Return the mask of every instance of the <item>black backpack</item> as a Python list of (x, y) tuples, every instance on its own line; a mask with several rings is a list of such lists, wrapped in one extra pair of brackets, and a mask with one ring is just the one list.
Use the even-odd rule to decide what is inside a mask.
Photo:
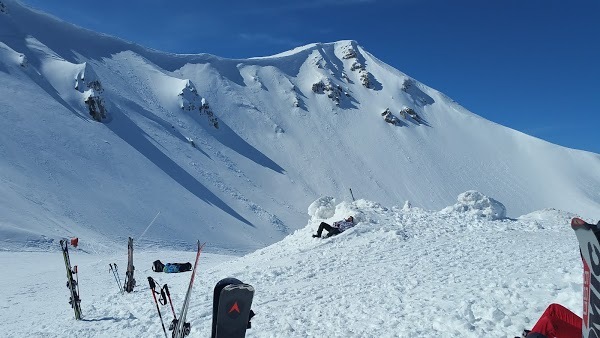
[(164, 264), (159, 260), (157, 260), (153, 262), (152, 270), (155, 272), (163, 272), (164, 266)]

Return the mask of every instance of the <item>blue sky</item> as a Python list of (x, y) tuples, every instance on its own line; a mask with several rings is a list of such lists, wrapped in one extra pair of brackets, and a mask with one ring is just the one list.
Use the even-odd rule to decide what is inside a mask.
[(297, 1), (273, 0), (258, 1), (238, 0), (218, 1), (108, 0), (97, 2), (74, 1), (21, 0), (27, 4), (83, 27), (112, 35), (160, 50), (177, 53), (208, 53), (227, 58), (242, 58), (271, 55), (313, 42), (328, 42), (353, 39), (378, 58), (423, 83), (444, 93), (473, 112), (495, 122), (560, 145), (600, 153), (600, 1), (596, 0), (478, 0), (401, 0), (393, 1), (371, 0), (315, 0)]

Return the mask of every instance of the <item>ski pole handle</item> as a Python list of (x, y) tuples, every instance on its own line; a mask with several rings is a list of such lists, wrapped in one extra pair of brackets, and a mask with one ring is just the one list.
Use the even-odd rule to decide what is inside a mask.
[(166, 305), (167, 303), (167, 299), (165, 295), (164, 289), (161, 289), (160, 294), (159, 303), (160, 301), (161, 305)]
[(152, 277), (148, 277), (148, 278), (150, 289), (154, 291), (156, 287), (155, 281), (154, 281)]

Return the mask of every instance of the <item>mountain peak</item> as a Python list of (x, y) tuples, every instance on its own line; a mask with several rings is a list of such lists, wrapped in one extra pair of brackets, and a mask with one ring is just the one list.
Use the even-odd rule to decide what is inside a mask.
[(358, 45), (356, 41), (352, 40), (340, 40), (340, 41), (325, 43), (312, 43), (294, 48), (290, 50), (279, 53), (274, 55), (263, 57), (257, 57), (251, 59), (275, 58), (279, 58), (286, 57), (294, 55), (302, 54), (306, 54), (312, 52), (313, 50), (320, 49), (343, 48), (345, 47), (356, 48)]

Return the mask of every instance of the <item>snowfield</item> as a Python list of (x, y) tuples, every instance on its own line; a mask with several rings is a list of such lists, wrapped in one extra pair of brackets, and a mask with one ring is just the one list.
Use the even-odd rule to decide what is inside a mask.
[[(152, 262), (193, 262), (195, 241), (207, 242), (200, 260), (187, 318), (192, 324), (190, 337), (210, 337), (213, 287), (222, 278), (234, 277), (255, 287), (253, 326), (246, 336), (283, 338), (308, 337), (512, 337), (531, 327), (548, 304), (557, 302), (580, 314), (582, 310), (582, 268), (577, 240), (569, 225), (576, 214), (594, 224), (600, 216), (600, 155), (552, 144), (484, 119), (439, 92), (379, 60), (353, 40), (311, 44), (272, 56), (248, 59), (228, 59), (207, 54), (181, 55), (161, 52), (75, 26), (11, 0), (0, 0), (0, 262), (3, 270), (0, 276), (0, 337), (163, 337), (162, 330), (146, 277), (169, 286), (177, 312), (181, 307), (191, 273), (169, 274), (152, 272)], [(71, 263), (78, 266), (83, 318), (77, 322), (68, 303), (69, 294), (59, 239), (78, 236), (80, 247), (71, 249)], [(128, 237), (134, 238), (135, 291), (121, 295), (108, 265), (116, 262), (124, 282)], [(320, 222), (336, 221), (353, 214), (357, 226), (331, 239), (312, 238)], [(162, 307), (166, 325), (173, 319), (169, 306)], [(511, 103), (511, 90), (499, 94)]]
[[(256, 313), (246, 337), (515, 337), (525, 328), (530, 328), (548, 304), (557, 301), (580, 315), (582, 306), (582, 270), (577, 240), (569, 225), (572, 214), (553, 209), (539, 211), (513, 219), (497, 219), (488, 212), (501, 203), (484, 203), (487, 197), (477, 193), (479, 200), (465, 199), (463, 194), (457, 204), (440, 211), (428, 211), (408, 205), (387, 207), (378, 203), (362, 200), (338, 203), (331, 197), (320, 198), (309, 206), (309, 223), (280, 242), (243, 256), (217, 254), (218, 249), (208, 245), (200, 260), (188, 318), (192, 326), (190, 337), (209, 337), (211, 332), (212, 288), (221, 278), (234, 277), (254, 286), (256, 290), (252, 308)], [(152, 272), (151, 265), (156, 258), (166, 262), (193, 262), (194, 252), (160, 251), (142, 248), (134, 251), (135, 275), (138, 284), (132, 294), (120, 294), (107, 264), (118, 263), (122, 281), (126, 264), (126, 242), (116, 253), (84, 252), (94, 238), (80, 238), (80, 247), (71, 251), (71, 263), (78, 266), (82, 302), (83, 320), (77, 322), (67, 302), (66, 276), (60, 252), (0, 252), (0, 262), (8, 273), (4, 273), (0, 314), (4, 321), (2, 335), (8, 337), (163, 337), (162, 330), (146, 277), (151, 275), (160, 284), (168, 283), (177, 313), (182, 302), (191, 273), (169, 274)], [(357, 226), (328, 240), (311, 238), (321, 220), (331, 222), (354, 214)], [(162, 305), (161, 310), (167, 324), (172, 318), (170, 307)]]

